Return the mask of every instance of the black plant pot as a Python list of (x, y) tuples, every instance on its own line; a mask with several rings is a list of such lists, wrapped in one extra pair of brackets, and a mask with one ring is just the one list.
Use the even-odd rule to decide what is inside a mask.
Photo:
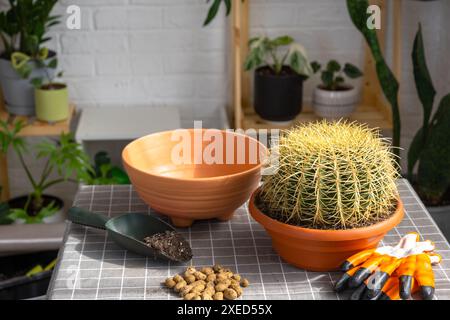
[(48, 251), (37, 253), (12, 256), (0, 257), (0, 300), (13, 300), (34, 298), (46, 295), (52, 272), (51, 270), (39, 273), (30, 277), (26, 277), (25, 273), (35, 266), (39, 264), (44, 267), (54, 259), (57, 257), (57, 251)]
[(287, 66), (283, 67), (282, 74), (278, 75), (274, 74), (269, 67), (265, 66), (255, 70), (254, 87), (254, 105), (256, 113), (263, 119), (271, 121), (288, 121), (292, 120), (300, 113), (302, 108), (303, 82), (306, 78), (296, 73)]

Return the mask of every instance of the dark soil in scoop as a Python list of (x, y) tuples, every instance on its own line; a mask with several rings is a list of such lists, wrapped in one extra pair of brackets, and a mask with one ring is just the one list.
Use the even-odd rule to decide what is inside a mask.
[(144, 243), (168, 258), (172, 260), (181, 262), (188, 261), (193, 257), (191, 248), (189, 244), (181, 235), (174, 231), (166, 231), (163, 233), (158, 233), (148, 237), (144, 237)]

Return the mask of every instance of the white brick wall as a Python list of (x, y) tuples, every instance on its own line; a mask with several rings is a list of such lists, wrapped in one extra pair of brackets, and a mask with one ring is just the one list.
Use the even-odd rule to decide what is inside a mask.
[[(207, 126), (221, 126), (220, 111), (227, 103), (227, 93), (230, 89), (227, 67), (228, 29), (223, 9), (211, 26), (202, 29), (202, 24), (209, 6), (203, 0), (61, 0), (54, 11), (65, 15), (65, 8), (71, 4), (80, 5), (82, 14), (82, 30), (68, 30), (62, 25), (54, 29), (51, 34), (54, 38), (49, 47), (58, 50), (62, 67), (65, 71), (65, 79), (69, 85), (71, 99), (83, 108), (101, 106), (117, 106), (168, 105), (180, 107), (183, 126), (192, 126), (193, 119), (204, 119)], [(198, 112), (201, 105), (204, 112)]]

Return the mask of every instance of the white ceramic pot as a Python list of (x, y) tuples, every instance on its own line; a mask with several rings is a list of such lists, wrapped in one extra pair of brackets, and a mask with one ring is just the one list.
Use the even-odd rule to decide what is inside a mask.
[(336, 120), (350, 116), (355, 109), (358, 101), (359, 101), (359, 89), (354, 87), (350, 87), (346, 90), (342, 90), (336, 91), (325, 90), (317, 86), (314, 91), (313, 98), (313, 105), (315, 114), (320, 117), (331, 120)]

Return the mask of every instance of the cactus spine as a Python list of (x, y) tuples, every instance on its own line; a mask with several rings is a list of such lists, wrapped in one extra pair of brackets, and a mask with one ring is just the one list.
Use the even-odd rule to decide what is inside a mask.
[(398, 174), (389, 142), (378, 135), (377, 131), (355, 123), (322, 121), (303, 125), (285, 132), (280, 139), (279, 148), (279, 170), (274, 174), (266, 177), (259, 196), (259, 206), (271, 217), (285, 223), (311, 228), (324, 229), (346, 229), (370, 225), (388, 217), (395, 210), (398, 194), (396, 184)]

